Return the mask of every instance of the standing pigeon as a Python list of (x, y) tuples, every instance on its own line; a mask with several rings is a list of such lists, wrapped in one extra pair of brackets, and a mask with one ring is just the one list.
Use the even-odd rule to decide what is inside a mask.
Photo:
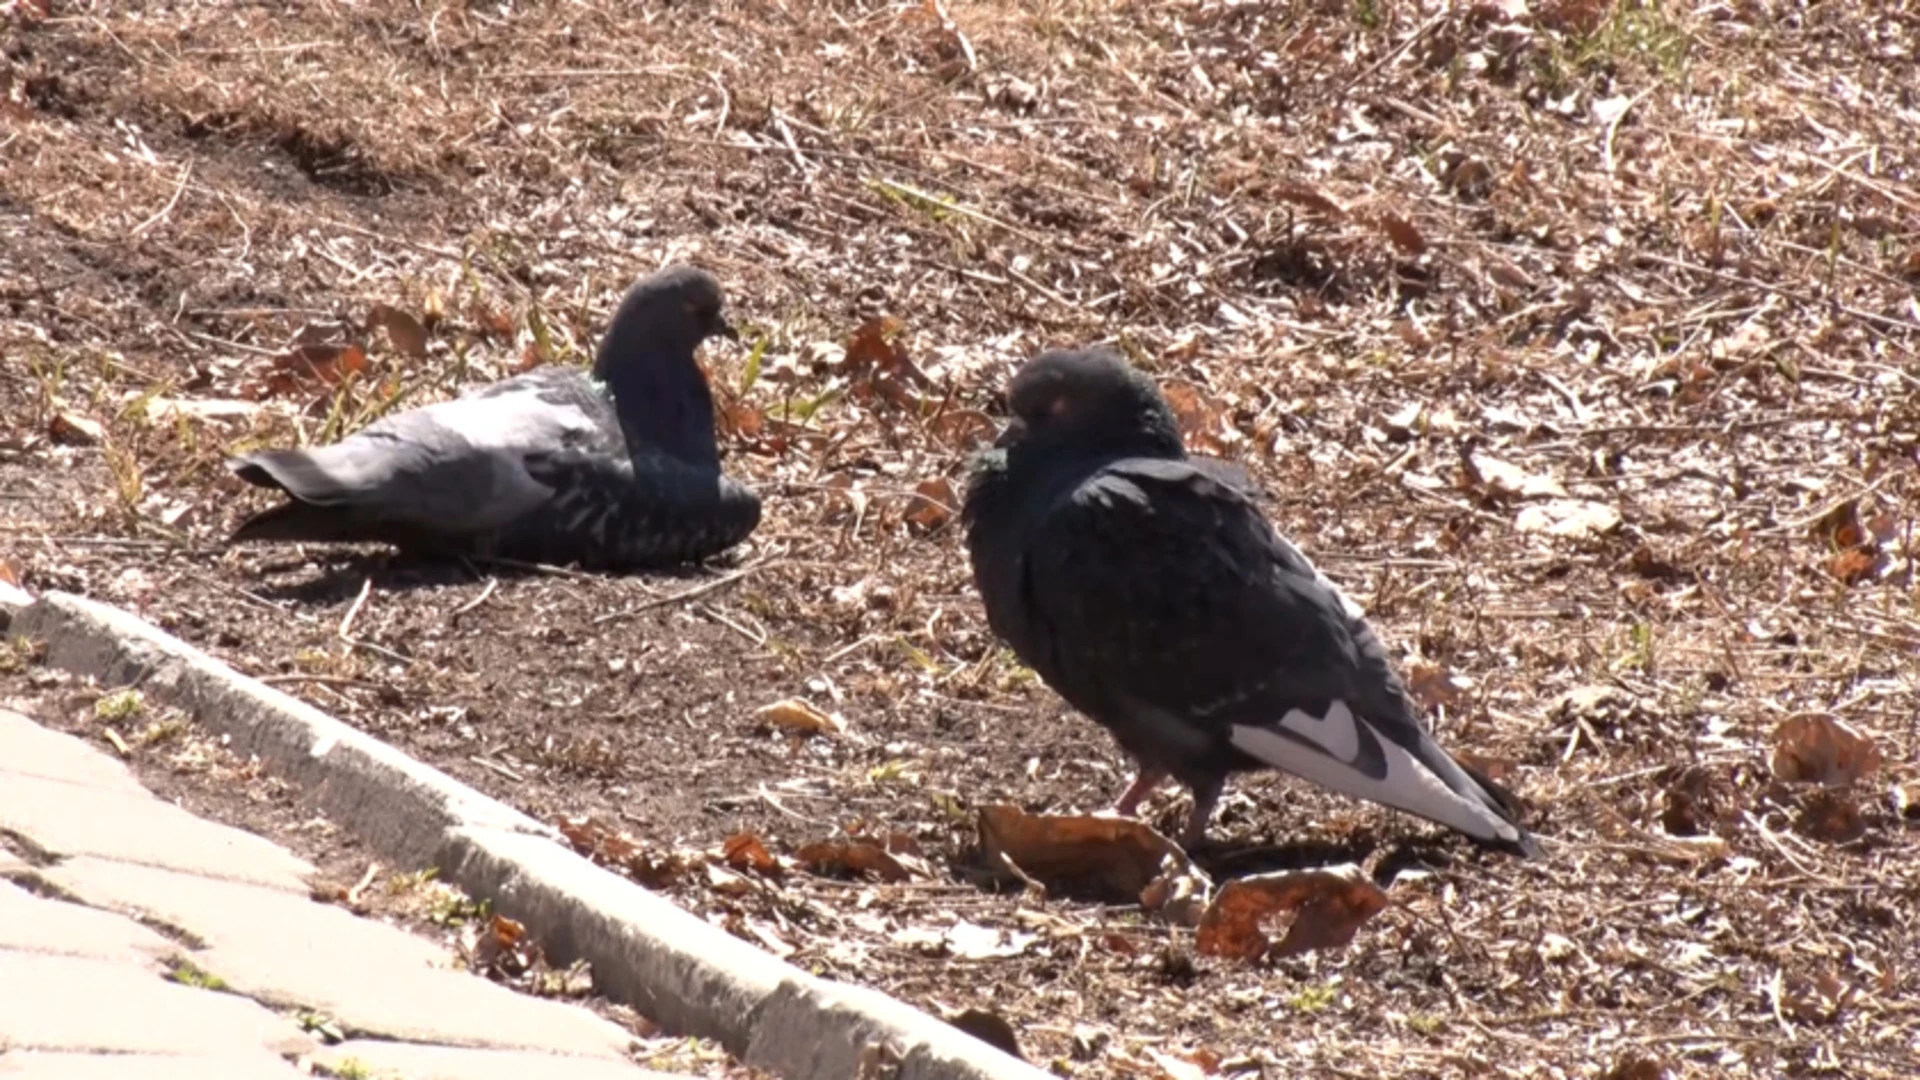
[(1343, 793), (1397, 808), (1531, 857), (1540, 851), (1496, 786), (1453, 760), (1424, 730), (1380, 643), (1353, 604), (1256, 510), (1244, 473), (1185, 453), (1174, 415), (1152, 382), (1108, 350), (1043, 352), (1015, 375), (1008, 395), (1014, 419), (971, 476), (964, 507), (969, 554), (991, 627), (1055, 692), (1113, 734), (1141, 770), (1114, 808), (1128, 816), (1169, 775), (1192, 789), (1195, 803), (1181, 842), (1199, 844), (1228, 774), (1273, 767)]
[(720, 472), (710, 389), (694, 358), (695, 347), (711, 335), (738, 336), (722, 315), (723, 295), (713, 277), (698, 269), (679, 265), (642, 279), (628, 292), (600, 344), (591, 372), (566, 365), (548, 365), (450, 400), (389, 416), (326, 448), (258, 451), (231, 461), (232, 470), (251, 484), (283, 490), (291, 500), (250, 517), (232, 534), (235, 541), (387, 542), (407, 550), (620, 569), (702, 559), (744, 540), (760, 521), (760, 498)]

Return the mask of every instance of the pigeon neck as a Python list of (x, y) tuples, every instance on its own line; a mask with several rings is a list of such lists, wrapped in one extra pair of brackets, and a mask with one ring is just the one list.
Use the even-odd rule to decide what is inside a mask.
[(593, 368), (593, 376), (608, 388), (629, 452), (650, 446), (691, 464), (718, 467), (711, 389), (692, 358), (694, 343), (659, 339), (639, 344), (616, 332), (603, 341)]

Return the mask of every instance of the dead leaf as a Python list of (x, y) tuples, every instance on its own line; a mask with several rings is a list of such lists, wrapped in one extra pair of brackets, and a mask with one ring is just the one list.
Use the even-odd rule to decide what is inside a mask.
[(1155, 1080), (1200, 1080), (1216, 1074), (1222, 1059), (1217, 1054), (1199, 1050), (1188, 1053), (1169, 1053), (1147, 1046), (1144, 1051), (1158, 1069), (1159, 1075)]
[(501, 338), (511, 337), (514, 329), (514, 323), (511, 315), (494, 309), (476, 298), (470, 306), (470, 315), (483, 334)]
[(1870, 535), (1862, 523), (1859, 514), (1859, 499), (1853, 498), (1838, 503), (1815, 521), (1808, 530), (1813, 537), (1824, 541), (1835, 551), (1862, 547), (1870, 542)]
[(915, 488), (915, 494), (905, 514), (905, 520), (910, 524), (924, 531), (930, 531), (944, 525), (953, 518), (960, 501), (950, 480), (943, 477), (920, 482)]
[(766, 849), (758, 837), (749, 833), (740, 833), (728, 837), (723, 843), (722, 854), (729, 867), (742, 872), (750, 871), (769, 876), (779, 876), (784, 868)]
[(869, 839), (853, 839), (815, 842), (801, 847), (794, 857), (816, 873), (837, 872), (852, 874), (868, 874), (888, 882), (907, 880), (914, 876), (914, 870), (909, 868), (908, 861), (921, 862), (909, 855), (896, 855)]
[(1038, 935), (999, 928), (989, 928), (961, 919), (946, 931), (944, 939), (949, 954), (960, 959), (998, 959), (1020, 955), (1037, 940)]
[(1323, 214), (1335, 220), (1344, 219), (1347, 213), (1331, 198), (1317, 191), (1302, 185), (1294, 184), (1277, 184), (1269, 188), (1268, 195)]
[(842, 734), (845, 730), (845, 721), (836, 714), (825, 714), (803, 699), (789, 698), (765, 706), (756, 711), (756, 719), (770, 727), (803, 734)]
[(1465, 692), (1471, 686), (1458, 681), (1443, 668), (1437, 665), (1422, 663), (1416, 663), (1409, 668), (1406, 683), (1408, 689), (1423, 708), (1430, 711), (1442, 706), (1455, 707), (1463, 701)]
[(948, 410), (938, 414), (927, 423), (928, 434), (949, 448), (966, 449), (991, 443), (997, 437), (998, 429), (992, 420), (983, 412), (976, 410)]
[(1412, 256), (1423, 254), (1427, 249), (1427, 242), (1419, 230), (1408, 220), (1388, 211), (1377, 211), (1372, 216), (1372, 221), (1389, 239), (1402, 254)]
[(1160, 384), (1162, 395), (1174, 413), (1183, 438), (1189, 447), (1213, 454), (1223, 453), (1232, 439), (1225, 438), (1226, 426), (1223, 421), (1226, 411), (1223, 405), (1200, 387), (1186, 380), (1169, 378)]
[(1860, 809), (1852, 799), (1843, 793), (1821, 788), (1810, 793), (1801, 800), (1793, 825), (1795, 831), (1812, 839), (1834, 844), (1844, 844), (1858, 839), (1866, 833), (1867, 825)]
[[(1227, 882), (1199, 925), (1195, 947), (1199, 953), (1251, 961), (1269, 954), (1282, 958), (1312, 950), (1343, 947), (1350, 942), (1359, 927), (1389, 904), (1386, 895), (1351, 864), (1337, 869), (1255, 875)], [(1262, 924), (1276, 916), (1293, 915), (1282, 941), (1272, 947)]]
[(1867, 547), (1855, 547), (1838, 552), (1827, 561), (1827, 570), (1835, 579), (1848, 586), (1856, 585), (1873, 577), (1882, 565), (1883, 556), (1874, 549)]
[(1630, 1054), (1613, 1065), (1600, 1080), (1666, 1080), (1670, 1075), (1668, 1067), (1655, 1058), (1634, 1054)]
[(1101, 815), (1030, 815), (1012, 805), (999, 804), (980, 807), (977, 824), (982, 849), (991, 863), (1004, 859), (1026, 877), (1044, 882), (1094, 885), (1109, 894), (1139, 900), (1143, 891), (1171, 867), (1182, 873), (1202, 874), (1175, 843), (1136, 819)]
[(1548, 475), (1529, 473), (1520, 467), (1488, 455), (1475, 453), (1465, 456), (1471, 477), (1491, 493), (1512, 498), (1534, 498), (1565, 497), (1568, 493), (1558, 480)]
[(1573, 539), (1589, 539), (1607, 535), (1618, 529), (1624, 521), (1619, 511), (1609, 504), (1583, 499), (1552, 499), (1523, 507), (1515, 517), (1515, 528), (1522, 532), (1534, 532)]
[(387, 304), (377, 303), (371, 309), (365, 326), (369, 333), (376, 328), (384, 328), (390, 343), (397, 352), (411, 359), (424, 359), (428, 353), (428, 334), (421, 322), (406, 312)]
[(257, 402), (241, 400), (220, 399), (204, 400), (157, 397), (146, 400), (145, 417), (155, 423), (168, 422), (181, 417), (197, 421), (250, 420), (262, 412), (262, 406)]
[(367, 366), (367, 355), (358, 344), (301, 343), (295, 345), (286, 353), (274, 359), (267, 380), (268, 394), (276, 396), (295, 391), (305, 384), (338, 385), (349, 377), (363, 372)]
[(74, 446), (92, 446), (104, 441), (106, 432), (102, 424), (77, 412), (62, 410), (55, 412), (49, 424), (49, 436), (57, 443)]
[(1016, 1032), (1009, 1021), (995, 1012), (978, 1008), (968, 1008), (945, 1018), (950, 1025), (1020, 1060), (1026, 1060), (1019, 1046)]
[(21, 583), (17, 570), (8, 560), (0, 559), (0, 584), (18, 587)]
[(1824, 715), (1792, 717), (1778, 726), (1773, 735), (1774, 746), (1770, 760), (1770, 768), (1775, 778), (1784, 782), (1809, 782), (1835, 786), (1856, 783), (1872, 775), (1880, 767), (1881, 755), (1874, 741), (1840, 720)]

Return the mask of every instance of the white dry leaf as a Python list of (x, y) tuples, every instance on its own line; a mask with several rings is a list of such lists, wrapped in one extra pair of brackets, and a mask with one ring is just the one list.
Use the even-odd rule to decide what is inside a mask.
[(1585, 539), (1605, 535), (1619, 528), (1623, 520), (1619, 510), (1608, 504), (1589, 500), (1561, 498), (1526, 506), (1516, 515), (1515, 528), (1522, 532), (1533, 532), (1574, 539)]

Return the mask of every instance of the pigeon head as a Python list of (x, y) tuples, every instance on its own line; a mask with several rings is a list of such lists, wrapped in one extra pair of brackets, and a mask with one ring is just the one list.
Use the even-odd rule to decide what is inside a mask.
[(1128, 365), (1117, 353), (1107, 349), (1049, 351), (1034, 357), (1014, 376), (1007, 395), (1014, 417), (996, 443), (1015, 458), (1033, 452), (1037, 456), (1122, 455), (1179, 458), (1185, 456), (1175, 416), (1151, 379)]
[(644, 443), (690, 463), (718, 465), (711, 390), (693, 355), (700, 342), (716, 335), (738, 340), (738, 334), (723, 316), (724, 296), (713, 276), (696, 267), (677, 264), (638, 281), (625, 296), (597, 350), (592, 374), (610, 390), (630, 447)]

